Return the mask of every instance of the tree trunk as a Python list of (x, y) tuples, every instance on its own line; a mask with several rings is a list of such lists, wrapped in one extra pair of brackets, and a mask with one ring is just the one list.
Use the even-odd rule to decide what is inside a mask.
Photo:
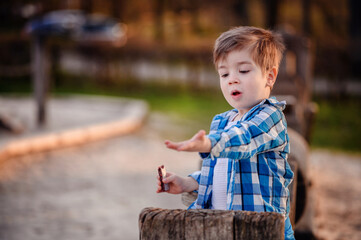
[(49, 54), (47, 50), (46, 43), (46, 38), (42, 36), (35, 36), (33, 39), (32, 56), (33, 68), (32, 72), (33, 76), (34, 93), (37, 105), (37, 121), (38, 127), (43, 127), (46, 123), (46, 109), (47, 95), (49, 83)]
[(164, 23), (163, 16), (165, 9), (165, 1), (163, 0), (156, 0), (155, 3), (155, 39), (160, 42), (163, 42), (164, 40)]
[(125, 22), (124, 17), (124, 5), (125, 5), (123, 0), (112, 0), (112, 13), (113, 17), (117, 19), (122, 22)]
[(265, 8), (266, 16), (266, 27), (272, 29), (273, 29), (276, 27), (278, 20), (278, 14), (279, 14), (278, 10), (279, 4), (279, 0), (264, 0), (264, 2), (266, 9)]
[(146, 240), (151, 239), (225, 239), (245, 240), (268, 239), (280, 240), (284, 239), (284, 218), (281, 214), (264, 212), (259, 213), (255, 212), (237, 211), (209, 210), (182, 210), (178, 209), (172, 210), (156, 208), (146, 208), (141, 211), (139, 218), (140, 239)]

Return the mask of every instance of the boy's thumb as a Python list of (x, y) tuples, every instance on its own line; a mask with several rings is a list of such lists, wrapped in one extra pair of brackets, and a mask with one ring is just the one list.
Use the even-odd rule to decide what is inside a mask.
[(201, 138), (205, 136), (206, 135), (206, 131), (204, 130), (200, 130), (197, 134), (198, 137)]
[(175, 176), (174, 175), (170, 175), (172, 176), (169, 176), (163, 179), (163, 183), (168, 183), (173, 181)]

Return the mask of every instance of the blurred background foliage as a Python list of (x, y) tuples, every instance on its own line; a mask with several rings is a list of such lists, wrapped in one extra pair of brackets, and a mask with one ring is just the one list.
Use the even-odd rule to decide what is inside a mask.
[(107, 44), (86, 45), (63, 38), (51, 38), (47, 45), (50, 55), (50, 94), (79, 93), (134, 97), (147, 100), (153, 110), (172, 114), (179, 118), (188, 118), (198, 122), (193, 128), (207, 128), (214, 114), (225, 111), (228, 107), (217, 87), (217, 80), (212, 64), (212, 49), (214, 41), (220, 33), (234, 26), (249, 25), (272, 29), (282, 29), (310, 39), (312, 44), (314, 91), (314, 100), (320, 105), (311, 143), (313, 147), (324, 147), (351, 151), (360, 153), (361, 135), (361, 92), (360, 87), (361, 79), (361, 2), (356, 0), (228, 0), (221, 1), (209, 0), (135, 0), (131, 1), (119, 0), (13, 0), (0, 2), (0, 83), (0, 93), (18, 93), (28, 94), (32, 92), (31, 61), (31, 37), (23, 32), (28, 22), (52, 11), (64, 9), (79, 9), (89, 14), (101, 14), (115, 18), (126, 26), (127, 43), (120, 47)]

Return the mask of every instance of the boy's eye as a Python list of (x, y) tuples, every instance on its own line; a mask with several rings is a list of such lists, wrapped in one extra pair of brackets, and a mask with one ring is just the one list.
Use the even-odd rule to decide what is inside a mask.
[(225, 74), (221, 74), (221, 77), (224, 78), (228, 76), (230, 74), (227, 73)]
[(251, 71), (249, 70), (240, 70), (239, 72), (243, 74), (245, 74)]

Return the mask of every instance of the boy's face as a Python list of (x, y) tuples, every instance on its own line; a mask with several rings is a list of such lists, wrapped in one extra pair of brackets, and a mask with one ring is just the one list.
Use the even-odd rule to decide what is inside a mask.
[(230, 105), (238, 110), (242, 114), (243, 114), (256, 105), (264, 99), (269, 97), (270, 92), (270, 88), (273, 84), (277, 75), (276, 67), (264, 74), (263, 74), (261, 69), (253, 60), (250, 55), (249, 50), (244, 49), (242, 50), (235, 50), (228, 53), (225, 58), (220, 60), (217, 65), (218, 72), (220, 77), (220, 84), (222, 92), (225, 98)]

